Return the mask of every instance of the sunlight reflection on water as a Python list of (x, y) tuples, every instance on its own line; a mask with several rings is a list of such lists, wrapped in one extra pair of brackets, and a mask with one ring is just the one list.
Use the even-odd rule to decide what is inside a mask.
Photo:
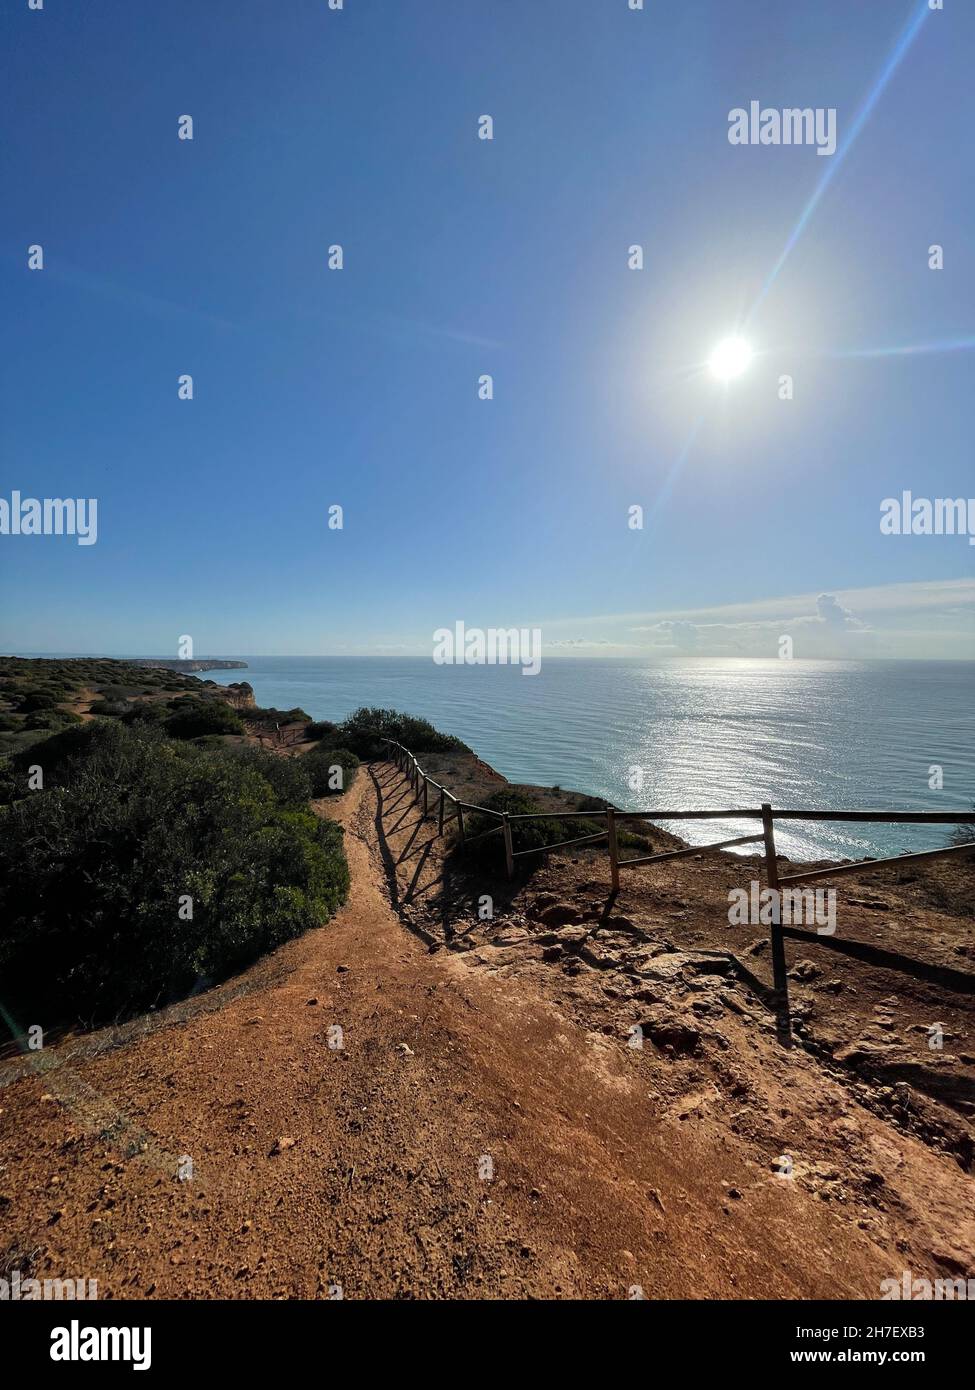
[[(463, 739), (510, 780), (558, 785), (606, 797), (624, 808), (690, 809), (758, 806), (764, 799), (781, 808), (968, 810), (975, 799), (975, 663), (883, 663), (681, 659), (662, 661), (545, 659), (539, 676), (525, 677), (517, 668), (436, 666), (427, 658), (248, 658), (250, 670), (207, 673), (215, 680), (250, 679), (260, 705), (303, 706), (313, 717), (339, 719), (362, 703), (415, 712)], [(789, 857), (853, 857), (943, 845), (948, 827), (794, 825), (777, 828), (777, 845)], [(753, 822), (674, 823), (680, 835), (696, 845), (745, 833)], [(929, 766), (944, 765), (944, 790), (928, 788)], [(633, 767), (643, 769), (642, 791), (629, 787)]]

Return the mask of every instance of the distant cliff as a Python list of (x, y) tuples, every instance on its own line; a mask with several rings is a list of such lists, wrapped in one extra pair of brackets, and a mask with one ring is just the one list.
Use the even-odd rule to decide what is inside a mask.
[(179, 659), (129, 658), (126, 663), (130, 665), (166, 669), (177, 672), (191, 672), (230, 669), (247, 669), (247, 662), (238, 660), (208, 659)]
[(212, 681), (204, 681), (203, 685), (214, 695), (228, 703), (234, 708), (239, 710), (256, 709), (256, 702), (252, 686), (247, 682), (233, 682), (224, 687)]

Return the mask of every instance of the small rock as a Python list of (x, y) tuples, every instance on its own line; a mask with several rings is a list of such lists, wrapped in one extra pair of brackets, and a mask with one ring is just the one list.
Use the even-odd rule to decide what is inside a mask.
[(540, 913), (540, 920), (551, 926), (561, 926), (579, 923), (582, 917), (581, 913), (572, 903), (558, 902), (546, 908)]
[(974, 1267), (968, 1259), (956, 1250), (943, 1247), (931, 1247), (931, 1256), (934, 1261), (953, 1275), (968, 1279), (972, 1277)]
[(270, 1152), (271, 1156), (276, 1156), (294, 1147), (298, 1142), (295, 1138), (288, 1136), (281, 1136), (276, 1141)]
[(605, 923), (606, 927), (612, 930), (630, 932), (639, 930), (637, 924), (631, 919), (622, 915), (612, 915), (607, 918)]
[(699, 1051), (701, 1042), (701, 1032), (691, 1021), (661, 1009), (651, 1014), (642, 1024), (644, 1033), (658, 1048), (671, 1050), (675, 1055), (692, 1055)]
[(539, 894), (533, 901), (530, 908), (532, 915), (539, 916), (546, 909), (558, 903), (558, 898), (552, 894)]
[(493, 938), (492, 944), (498, 946), (507, 946), (516, 945), (530, 939), (530, 932), (523, 927), (513, 926), (506, 926)]

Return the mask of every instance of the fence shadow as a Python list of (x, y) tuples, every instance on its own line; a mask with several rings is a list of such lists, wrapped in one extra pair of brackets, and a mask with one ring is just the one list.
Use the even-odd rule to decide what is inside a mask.
[(403, 925), (426, 944), (431, 950), (436, 949), (444, 943), (415, 922), (406, 910), (407, 904), (406, 896), (400, 893), (397, 871), (397, 859), (394, 854), (383, 819), (398, 807), (400, 798), (392, 798), (392, 807), (387, 792), (392, 778), (381, 779), (377, 772), (375, 764), (370, 763), (367, 768), (376, 792), (376, 808), (374, 816), (374, 827), (389, 898), (392, 906)]
[(924, 981), (961, 993), (975, 994), (975, 975), (949, 967), (941, 966), (851, 939), (825, 935), (791, 926), (782, 926), (781, 931), (783, 936), (817, 945), (879, 967), (902, 972)]

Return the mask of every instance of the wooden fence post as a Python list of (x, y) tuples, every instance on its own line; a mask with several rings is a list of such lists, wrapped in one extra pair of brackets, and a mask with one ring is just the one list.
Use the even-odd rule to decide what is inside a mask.
[(442, 838), (444, 831), (445, 790), (441, 785), (439, 804), (438, 817), (438, 835)]
[(459, 800), (457, 803), (457, 820), (459, 832), (460, 845), (464, 845), (465, 841), (465, 828), (464, 824), (463, 807)]
[(513, 847), (511, 829), (508, 813), (504, 813), (503, 818), (503, 833), (505, 849), (507, 876), (512, 879), (514, 873), (514, 866)]
[(608, 838), (610, 858), (612, 889), (615, 894), (619, 889), (619, 866), (617, 832), (614, 808), (610, 807), (606, 811), (607, 820)]
[(777, 905), (770, 931), (774, 991), (776, 996), (779, 1034), (785, 1041), (791, 1037), (791, 1024), (789, 1012), (788, 983), (783, 933), (781, 919), (781, 899), (774, 838), (774, 822), (770, 802), (761, 804), (765, 853), (767, 885), (776, 895)]
[(423, 815), (425, 818), (428, 813), (428, 780), (425, 773), (422, 778), (422, 787)]

